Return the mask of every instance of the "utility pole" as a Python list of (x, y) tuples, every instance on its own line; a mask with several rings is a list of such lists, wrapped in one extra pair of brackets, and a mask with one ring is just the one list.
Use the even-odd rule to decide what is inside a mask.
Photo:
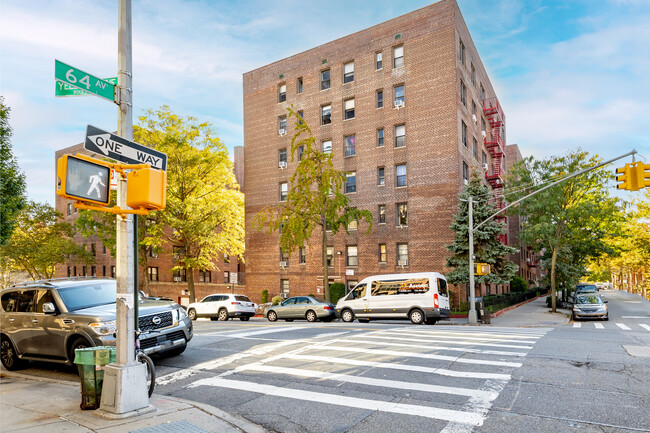
[(469, 235), (469, 274), (470, 296), (470, 309), (468, 315), (468, 324), (477, 325), (477, 313), (475, 307), (475, 292), (474, 269), (474, 245), (473, 212), (473, 199), (470, 195), (468, 199), (468, 213), (469, 225), (468, 229)]
[[(144, 408), (150, 408), (146, 383), (146, 369), (145, 365), (135, 361), (135, 311), (138, 300), (135, 288), (135, 265), (134, 260), (135, 254), (133, 218), (123, 214), (116, 217), (116, 260), (117, 294), (116, 317), (117, 321), (116, 362), (106, 367), (101, 403), (101, 410), (121, 417), (140, 414)], [(133, 140), (132, 105), (132, 35), (131, 0), (119, 0), (118, 11), (119, 20), (118, 41), (118, 135), (130, 141)], [(117, 206), (127, 210), (126, 179), (120, 175), (117, 188)]]

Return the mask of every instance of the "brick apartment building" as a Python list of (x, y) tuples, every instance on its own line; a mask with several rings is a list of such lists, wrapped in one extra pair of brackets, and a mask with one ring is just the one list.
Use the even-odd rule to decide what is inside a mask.
[[(184, 271), (171, 271), (178, 262), (178, 258), (182, 251), (176, 246), (165, 243), (161, 252), (157, 254), (148, 253), (146, 269), (140, 264), (139, 281), (139, 289), (145, 290), (145, 278), (149, 278), (149, 287), (148, 294), (156, 296), (165, 296), (183, 304), (188, 304), (189, 294), (187, 290), (187, 276)], [(195, 293), (197, 301), (212, 293), (229, 293), (234, 289), (238, 294), (244, 291), (245, 277), (244, 264), (235, 258), (220, 257), (214, 262), (218, 270), (194, 271)], [(70, 262), (56, 268), (56, 277), (80, 276), (115, 277), (115, 260), (96, 234), (86, 238), (77, 232), (74, 238), (75, 243), (83, 245), (96, 256), (96, 264), (87, 266), (80, 263)], [(79, 216), (79, 212), (74, 206), (74, 202), (59, 196), (55, 194), (55, 207), (57, 211), (62, 213), (64, 221), (73, 224)], [(83, 149), (83, 143), (75, 145), (55, 152), (55, 164), (62, 155), (80, 153), (101, 159), (102, 155), (98, 155)], [(235, 152), (235, 164), (242, 172), (243, 158), (237, 159), (241, 152)], [(237, 181), (243, 183), (243, 176), (236, 175)]]
[[(321, 234), (314, 232), (313, 243), (291, 253), (290, 259), (279, 249), (279, 234), (256, 230), (251, 225), (254, 216), (265, 207), (280, 205), (298, 161), (289, 155), (294, 118), (287, 119), (287, 107), (291, 106), (303, 116), (324, 152), (332, 152), (335, 168), (348, 172), (345, 189), (354, 207), (371, 210), (374, 222), (370, 234), (365, 233), (366, 227), (327, 236), (331, 282), (342, 282), (351, 287), (364, 277), (375, 274), (429, 271), (445, 272), (446, 245), (452, 242), (453, 234), (449, 228), (457, 208), (459, 194), (474, 168), (485, 173), (485, 180), (500, 197), (504, 170), (505, 119), (492, 86), (455, 0), (442, 1), (244, 74), (244, 149), (246, 192), (246, 242), (247, 294), (257, 300), (265, 288), (272, 294), (323, 294)], [(508, 287), (482, 288), (477, 293), (502, 293)], [(467, 287), (457, 287), (459, 300), (468, 297)]]

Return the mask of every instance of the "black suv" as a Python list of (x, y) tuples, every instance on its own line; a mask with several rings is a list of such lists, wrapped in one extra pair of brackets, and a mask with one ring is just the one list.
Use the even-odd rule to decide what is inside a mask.
[[(22, 368), (28, 360), (42, 360), (72, 364), (75, 349), (85, 347), (115, 345), (116, 319), (116, 281), (112, 279), (101, 279), (83, 277), (46, 280), (26, 283), (7, 288), (0, 292), (0, 336), (1, 362), (7, 370)], [(183, 308), (173, 302), (139, 298), (139, 309), (140, 347), (148, 354), (159, 353), (172, 356), (181, 354), (192, 337), (192, 323)]]

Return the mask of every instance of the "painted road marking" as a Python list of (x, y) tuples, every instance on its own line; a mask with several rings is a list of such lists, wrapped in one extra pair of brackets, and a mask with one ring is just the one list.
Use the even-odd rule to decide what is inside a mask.
[(594, 323), (595, 328), (600, 329), (604, 329), (604, 325), (600, 323)]
[(240, 332), (215, 332), (198, 334), (196, 335), (203, 336), (215, 336), (231, 338), (241, 338), (266, 334), (280, 332), (292, 331), (305, 329), (307, 327), (271, 327), (252, 331)]
[[(465, 340), (436, 341), (437, 337), (433, 337), (436, 342), (447, 345), (451, 344), (473, 346), (483, 346), (507, 348), (524, 349), (532, 349), (532, 345), (515, 345), (495, 343), (477, 342)], [(432, 338), (422, 339), (415, 339), (405, 338), (402, 336), (393, 336), (393, 334), (379, 332), (363, 336), (365, 338), (374, 338), (395, 339), (401, 341), (427, 342), (431, 342)], [(534, 344), (534, 342), (530, 342), (529, 344)]]
[(387, 401), (380, 401), (315, 392), (243, 381), (214, 377), (198, 380), (187, 387), (210, 386), (241, 390), (272, 396), (294, 399), (369, 410), (410, 415), (455, 422), (475, 426), (483, 425), (484, 414), (417, 405), (404, 404)]
[(582, 324), (577, 322), (576, 321), (573, 325), (573, 328), (581, 328)]
[(639, 324), (639, 326), (640, 326), (647, 330), (648, 331), (650, 331), (650, 325), (644, 324)]
[[(342, 342), (350, 342), (364, 344), (371, 344), (384, 346), (403, 347), (426, 349), (432, 350), (453, 351), (469, 353), (487, 354), (491, 355), (508, 356), (513, 356), (522, 357), (526, 356), (526, 352), (495, 351), (467, 348), (447, 347), (431, 345), (410, 344), (379, 341), (370, 341), (368, 338), (382, 339), (380, 338), (396, 340), (390, 337), (370, 336), (364, 336), (364, 340), (352, 338), (341, 339)], [(421, 341), (423, 340), (401, 339), (399, 341)]]
[(616, 323), (616, 325), (620, 328), (624, 330), (631, 330), (631, 328), (630, 328), (624, 324), (620, 323)]

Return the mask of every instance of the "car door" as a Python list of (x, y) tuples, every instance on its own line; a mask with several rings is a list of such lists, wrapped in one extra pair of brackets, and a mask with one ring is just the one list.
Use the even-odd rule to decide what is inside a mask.
[(289, 298), (282, 303), (279, 308), (276, 309), (277, 314), (278, 318), (287, 319), (293, 318), (293, 309), (295, 305), (296, 298)]
[(69, 325), (65, 324), (63, 318), (60, 314), (46, 313), (43, 310), (43, 305), (47, 303), (53, 303), (57, 312), (61, 310), (59, 310), (51, 290), (43, 288), (36, 291), (34, 311), (32, 321), (32, 331), (31, 344), (34, 350), (42, 355), (54, 358), (65, 358), (66, 354), (65, 347), (65, 340)]
[(197, 310), (197, 314), (201, 316), (206, 315), (212, 314), (212, 308), (214, 305), (212, 301), (214, 300), (215, 296), (210, 295), (206, 297), (198, 304), (196, 308)]
[(311, 308), (311, 301), (306, 297), (297, 297), (295, 305), (292, 312), (293, 318), (300, 319), (305, 317), (307, 310)]
[[(35, 353), (35, 346), (33, 342), (34, 333), (32, 332), (33, 320), (35, 290), (33, 289), (11, 291), (11, 295), (5, 294), (2, 301), (5, 312), (3, 323), (3, 332), (9, 334), (13, 340), (16, 349), (19, 353), (26, 354)], [(5, 307), (5, 297), (7, 298)]]

